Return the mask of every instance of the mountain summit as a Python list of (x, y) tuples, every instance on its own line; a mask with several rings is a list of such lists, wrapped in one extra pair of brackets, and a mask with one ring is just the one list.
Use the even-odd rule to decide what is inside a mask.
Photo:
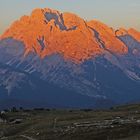
[[(126, 45), (117, 38), (115, 36), (113, 29), (102, 23), (94, 20), (90, 22), (86, 22), (81, 18), (74, 14), (70, 13), (61, 13), (55, 10), (51, 10), (51, 9), (46, 8), (44, 9), (34, 9), (30, 16), (25, 16), (21, 17), (18, 21), (14, 22), (8, 30), (2, 35), (2, 39), (6, 38), (11, 37), (24, 43), (26, 48), (25, 55), (26, 55), (30, 52), (36, 52), (42, 59), (46, 56), (54, 53), (58, 53), (63, 54), (65, 58), (73, 59), (77, 61), (83, 61), (90, 58), (90, 57), (98, 55), (103, 54), (105, 50), (108, 50), (112, 52), (120, 54), (124, 54), (127, 53), (127, 49)], [(98, 40), (102, 39), (104, 43), (102, 43)]]
[(56, 10), (46, 8), (44, 9), (34, 9), (30, 16), (24, 16), (15, 22), (4, 32), (0, 38), (0, 99), (9, 103), (9, 106), (13, 105), (13, 101), (17, 101), (18, 105), (30, 107), (37, 106), (64, 107), (90, 107), (105, 107), (123, 103), (140, 101), (140, 95), (139, 93), (140, 87), (140, 33), (132, 28), (128, 30), (122, 28), (115, 30), (112, 28), (97, 20), (87, 21), (72, 13), (62, 13)]

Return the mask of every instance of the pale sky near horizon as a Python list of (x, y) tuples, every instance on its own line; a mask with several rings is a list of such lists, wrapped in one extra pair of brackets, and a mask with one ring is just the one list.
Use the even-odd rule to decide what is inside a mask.
[(46, 7), (59, 10), (63, 12), (68, 11), (66, 12), (71, 12), (77, 14), (86, 20), (90, 20), (95, 19), (99, 20), (107, 24), (112, 27), (117, 28), (121, 27), (128, 28), (132, 27), (135, 28), (140, 31), (140, 0), (0, 0), (0, 34), (3, 33), (6, 28), (8, 28), (11, 23), (22, 16), (23, 15), (29, 15), (34, 8), (44, 8)]

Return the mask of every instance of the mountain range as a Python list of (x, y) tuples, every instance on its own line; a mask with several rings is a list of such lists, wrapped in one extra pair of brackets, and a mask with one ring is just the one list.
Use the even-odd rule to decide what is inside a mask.
[(72, 108), (103, 108), (121, 104), (136, 102), (140, 101), (140, 32), (132, 28), (127, 30), (123, 28), (116, 30), (97, 20), (87, 21), (72, 13), (62, 13), (56, 10), (47, 8), (43, 9), (37, 9), (33, 10), (30, 16), (23, 16), (12, 24), (0, 37), (0, 108), (5, 108), (13, 106), (33, 107)]

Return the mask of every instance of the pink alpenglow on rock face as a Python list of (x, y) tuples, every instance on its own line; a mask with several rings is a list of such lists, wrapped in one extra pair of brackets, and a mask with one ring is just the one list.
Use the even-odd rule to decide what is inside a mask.
[(128, 30), (126, 30), (122, 28), (118, 29), (116, 32), (116, 36), (122, 36), (129, 35), (133, 37), (133, 38), (139, 42), (140, 42), (140, 32), (139, 32), (136, 30), (132, 28), (131, 28)]
[(124, 36), (128, 34), (128, 31), (123, 28), (121, 28), (115, 31), (116, 36), (120, 37), (118, 36)]
[(122, 28), (116, 31), (112, 28), (98, 21), (94, 20), (87, 22), (83, 19), (76, 15), (72, 13), (62, 13), (56, 10), (49, 9), (48, 7), (44, 9), (34, 9), (30, 16), (24, 16), (19, 19), (12, 24), (9, 29), (7, 29), (1, 37), (1, 39), (7, 38), (11, 38), (15, 39), (24, 43), (25, 47), (25, 51), (24, 56), (28, 55), (30, 52), (34, 52), (43, 59), (45, 57), (52, 54), (57, 53), (62, 54), (65, 59), (69, 59), (76, 62), (76, 63), (80, 63), (92, 57), (95, 57), (104, 54), (104, 52), (108, 51), (112, 53), (116, 53), (118, 55), (128, 54), (128, 47), (118, 37), (128, 34), (134, 37), (138, 41), (140, 41), (140, 33), (133, 29), (126, 30)]
[(18, 21), (14, 22), (8, 30), (2, 35), (2, 39), (5, 38), (11, 37), (17, 40), (21, 41), (25, 44), (26, 50), (25, 55), (27, 55), (30, 51), (34, 51), (42, 58), (53, 53), (59, 53), (63, 54), (66, 59), (72, 59), (76, 61), (77, 62), (87, 59), (92, 56), (95, 56), (101, 53), (102, 51), (92, 32), (88, 27), (86, 22), (84, 20), (77, 16), (73, 14), (69, 13), (61, 13), (55, 10), (45, 9), (37, 9), (32, 12), (31, 16), (25, 16), (21, 17)]
[(104, 49), (108, 50), (114, 53), (120, 54), (124, 54), (127, 53), (128, 50), (125, 44), (118, 39), (115, 35), (115, 31), (111, 28), (104, 24), (98, 21), (93, 20), (93, 21), (88, 22), (89, 27), (90, 27), (96, 32), (96, 36), (98, 39), (99, 40), (100, 40), (104, 47)]
[(128, 35), (129, 34), (133, 37), (138, 41), (140, 42), (140, 32), (139, 32), (132, 28), (131, 27), (128, 31)]

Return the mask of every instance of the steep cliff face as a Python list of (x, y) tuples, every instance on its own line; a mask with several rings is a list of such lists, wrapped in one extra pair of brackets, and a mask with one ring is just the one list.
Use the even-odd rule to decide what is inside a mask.
[(140, 32), (132, 28), (131, 28), (127, 30), (123, 28), (121, 28), (117, 30), (116, 29), (115, 33), (117, 37), (121, 36), (125, 36), (128, 35), (135, 39), (137, 42), (140, 42)]
[(139, 32), (132, 28), (128, 30), (126, 30), (122, 28), (119, 29), (115, 32), (117, 37), (124, 43), (125, 43), (128, 48), (129, 52), (135, 56), (135, 57), (139, 55), (140, 55), (140, 32)]
[(89, 58), (90, 57), (101, 53), (101, 49), (95, 39), (93, 33), (89, 30), (85, 21), (79, 17), (73, 14), (67, 13), (63, 14), (57, 11), (48, 9), (37, 9), (32, 12), (31, 16), (24, 16), (18, 21), (14, 22), (10, 28), (2, 35), (2, 39), (6, 38), (11, 37), (24, 43), (26, 48), (25, 55), (26, 55), (30, 52), (31, 52), (35, 51), (42, 59), (46, 56), (54, 53), (58, 53), (63, 54), (65, 58), (67, 58), (75, 60), (76, 62), (84, 60)]
[(138, 41), (140, 42), (140, 32), (139, 32), (132, 28), (131, 27), (128, 31), (128, 35), (129, 34), (133, 37)]
[(89, 22), (88, 21), (88, 26), (92, 28), (96, 33), (96, 37), (99, 41), (104, 49), (109, 51), (113, 53), (121, 54), (125, 54), (129, 51), (128, 50), (127, 46), (116, 37), (114, 32), (116, 32), (113, 29), (102, 23), (98, 21), (94, 20)]

